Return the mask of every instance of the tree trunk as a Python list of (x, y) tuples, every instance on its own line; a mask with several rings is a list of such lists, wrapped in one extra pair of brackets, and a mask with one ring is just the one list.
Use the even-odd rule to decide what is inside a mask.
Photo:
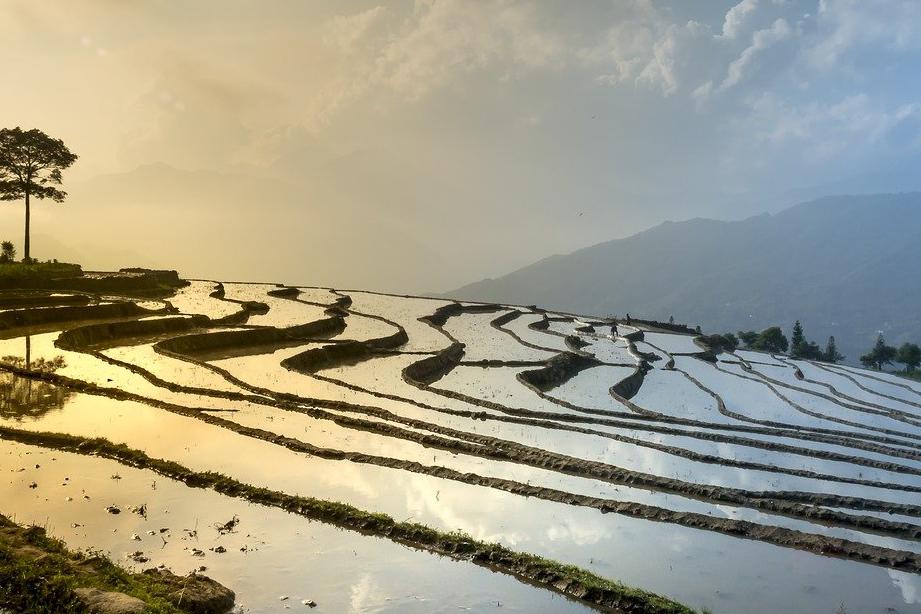
[(24, 248), (24, 263), (31, 263), (30, 254), (30, 195), (28, 190), (25, 191), (25, 225)]

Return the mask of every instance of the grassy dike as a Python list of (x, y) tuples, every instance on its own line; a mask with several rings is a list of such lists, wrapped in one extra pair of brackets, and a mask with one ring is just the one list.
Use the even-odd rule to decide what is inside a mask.
[[(301, 516), (365, 534), (387, 538), (410, 547), (470, 562), (517, 578), (523, 581), (567, 596), (599, 610), (627, 614), (694, 614), (694, 610), (663, 597), (598, 576), (586, 570), (530, 554), (511, 550), (500, 545), (476, 540), (463, 533), (439, 531), (417, 523), (399, 522), (385, 514), (368, 512), (344, 503), (287, 494), (246, 484), (218, 473), (193, 471), (173, 461), (152, 458), (140, 451), (99, 438), (93, 439), (64, 434), (28, 431), (0, 426), (0, 438), (63, 451), (106, 458), (137, 468), (147, 469), (195, 488), (208, 488), (225, 495), (244, 499), (253, 503), (275, 507)], [(166, 608), (151, 612), (173, 612)]]
[(141, 573), (130, 573), (98, 553), (70, 552), (61, 541), (48, 537), (41, 527), (21, 527), (0, 514), (0, 608), (11, 608), (13, 612), (25, 612), (39, 614), (81, 614), (95, 611), (81, 595), (101, 595), (137, 604), (148, 614), (180, 614), (224, 612), (233, 604), (233, 593), (204, 576), (178, 577), (167, 571), (153, 570)]

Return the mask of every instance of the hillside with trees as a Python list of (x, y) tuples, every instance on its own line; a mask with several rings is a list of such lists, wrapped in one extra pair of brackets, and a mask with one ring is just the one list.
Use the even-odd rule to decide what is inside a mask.
[[(747, 330), (757, 326), (779, 326), (792, 337), (791, 323), (799, 319), (817, 341), (834, 337), (834, 349), (854, 365), (881, 331), (898, 347), (921, 335), (921, 251), (917, 247), (921, 229), (921, 193), (828, 197), (779, 212), (731, 222), (702, 219), (665, 223), (631, 237), (595, 245), (567, 255), (553, 256), (502, 277), (480, 281), (445, 294), (460, 299), (523, 304), (539, 304), (562, 310), (600, 315), (632, 313), (664, 322), (672, 314), (709, 332)], [(817, 348), (810, 346), (799, 350), (814, 354)]]

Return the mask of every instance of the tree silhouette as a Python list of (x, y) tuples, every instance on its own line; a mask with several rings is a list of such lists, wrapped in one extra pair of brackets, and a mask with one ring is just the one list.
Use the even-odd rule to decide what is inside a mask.
[(913, 343), (904, 343), (898, 350), (895, 361), (906, 365), (906, 371), (911, 373), (921, 365), (921, 347)]
[(797, 355), (801, 346), (805, 343), (805, 340), (803, 328), (799, 320), (796, 320), (795, 324), (794, 324), (790, 340), (790, 344), (793, 354)]
[(63, 202), (67, 194), (56, 187), (62, 183), (62, 171), (71, 166), (79, 157), (71, 152), (60, 139), (54, 139), (38, 129), (24, 130), (18, 127), (10, 129), (0, 129), (0, 200), (13, 201), (24, 199), (25, 207), (25, 235), (23, 248), (24, 262), (31, 262), (30, 249), (30, 198), (50, 199), (56, 202)]
[(834, 336), (830, 336), (827, 343), (826, 348), (821, 359), (827, 362), (833, 363), (837, 363), (843, 360), (845, 357), (838, 352)]
[(2, 241), (0, 244), (0, 263), (6, 263), (13, 262), (15, 258), (16, 249), (13, 243), (9, 241)]
[[(36, 419), (53, 410), (63, 407), (72, 394), (68, 389), (55, 385), (41, 379), (34, 379), (17, 375), (10, 372), (0, 372), (0, 418), (7, 420), (11, 419), (18, 421)], [(25, 338), (25, 353), (21, 356), (3, 356), (3, 361), (40, 375), (52, 373), (65, 366), (64, 356), (57, 356), (49, 360), (41, 358), (35, 361), (31, 361), (31, 340), (28, 334)]]
[(897, 352), (896, 348), (887, 345), (881, 332), (875, 344), (873, 349), (868, 353), (860, 357), (861, 363), (865, 366), (876, 369), (881, 371), (884, 365), (889, 364), (896, 358)]
[(789, 346), (787, 339), (780, 328), (775, 326), (766, 329), (759, 333), (757, 338), (751, 346), (752, 349), (773, 353), (786, 352)]
[(754, 331), (738, 331), (737, 335), (738, 339), (744, 343), (747, 348), (751, 348), (753, 344), (754, 344), (758, 337), (758, 333)]

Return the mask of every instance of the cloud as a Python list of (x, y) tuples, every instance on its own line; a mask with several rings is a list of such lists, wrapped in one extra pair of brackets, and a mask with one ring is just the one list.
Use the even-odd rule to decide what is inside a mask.
[(369, 38), (374, 38), (375, 31), (379, 29), (387, 15), (387, 7), (377, 6), (355, 14), (334, 16), (327, 25), (323, 38), (325, 43), (346, 52), (356, 51), (367, 46)]
[(719, 86), (718, 91), (724, 91), (736, 85), (745, 78), (746, 72), (750, 70), (759, 53), (784, 40), (790, 36), (792, 31), (787, 22), (779, 17), (770, 28), (759, 30), (753, 34), (751, 44), (733, 61), (729, 64), (726, 77)]
[(735, 39), (739, 34), (748, 17), (758, 8), (758, 0), (741, 0), (740, 2), (729, 9), (725, 15), (721, 33), (717, 35), (719, 38), (728, 39)]
[(682, 84), (682, 70), (686, 68), (688, 63), (695, 61), (695, 44), (709, 33), (707, 27), (693, 20), (680, 24), (671, 22), (667, 14), (655, 8), (649, 2), (635, 2), (624, 6), (615, 23), (607, 29), (601, 42), (592, 47), (582, 49), (578, 54), (583, 63), (591, 67), (601, 66), (605, 72), (596, 75), (595, 80), (600, 84), (614, 86), (626, 83), (636, 86), (643, 85), (658, 90), (665, 96), (672, 96), (678, 92)]
[(868, 94), (857, 94), (844, 97), (829, 104), (814, 102), (799, 103), (788, 99), (780, 99), (775, 95), (765, 94), (751, 102), (751, 114), (742, 130), (754, 136), (756, 143), (765, 143), (777, 146), (792, 146), (807, 151), (811, 161), (824, 160), (843, 155), (851, 157), (869, 149), (881, 153), (918, 151), (921, 147), (921, 104), (916, 103), (887, 106), (873, 100)]
[(413, 15), (398, 35), (392, 38), (380, 51), (376, 59), (376, 77), (409, 99), (415, 99), (459, 75), (498, 66), (503, 70), (546, 68), (557, 62), (563, 49), (561, 42), (551, 33), (542, 31), (536, 23), (534, 10), (528, 5), (507, 2), (487, 3), (468, 3), (457, 0), (419, 2)]
[[(888, 168), (897, 157), (906, 169), (919, 157), (921, 87), (915, 84), (921, 49), (921, 3), (902, 0), (735, 0), (719, 10), (687, 3), (635, 0), (589, 3), (575, 12), (560, 4), (508, 0), (330, 3), (276, 2), (270, 12), (254, 4), (204, 0), (194, 3), (147, 3), (89, 0), (60, 7), (19, 0), (0, 3), (0, 71), (15, 76), (17, 85), (0, 99), (0, 111), (10, 125), (35, 125), (67, 141), (82, 157), (67, 180), (163, 161), (185, 169), (204, 169), (288, 178), (306, 186), (297, 199), (343, 209), (394, 214), (412, 237), (440, 251), (446, 225), (466, 243), (448, 259), (467, 271), (488, 274), (497, 259), (529, 258), (634, 231), (667, 217), (718, 214), (713, 205), (728, 188), (756, 192), (852, 175), (854, 169)], [(577, 202), (587, 213), (576, 221), (560, 210), (562, 202)], [(488, 227), (480, 221), (498, 213), (506, 218)], [(590, 210), (605, 221), (586, 225)]]
[(909, 0), (819, 0), (817, 13), (815, 17), (816, 36), (805, 53), (814, 67), (825, 69), (834, 67), (851, 52), (862, 48), (875, 47), (895, 51), (917, 50), (921, 45), (921, 30), (916, 25), (921, 22), (921, 3)]

